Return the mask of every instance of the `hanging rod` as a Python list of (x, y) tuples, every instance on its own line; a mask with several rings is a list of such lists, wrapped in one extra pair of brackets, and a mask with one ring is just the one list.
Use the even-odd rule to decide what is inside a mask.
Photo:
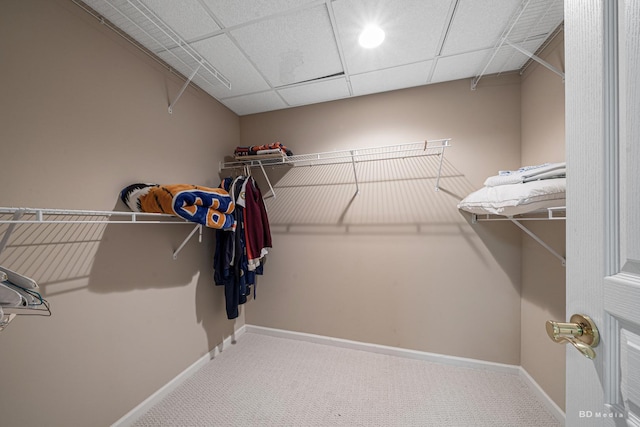
[[(566, 207), (562, 206), (563, 207), (553, 207), (547, 208), (547, 217), (535, 216), (517, 216), (519, 217), (509, 216), (502, 217), (491, 215), (480, 215), (473, 213), (470, 221), (474, 224), (481, 221), (507, 221), (511, 222), (527, 234), (542, 246), (554, 256), (560, 260), (563, 266), (566, 266), (566, 258), (561, 255), (534, 233), (523, 225), (521, 221), (537, 221), (560, 220), (566, 220)], [(540, 211), (529, 213), (530, 214), (535, 214)]]
[(275, 197), (274, 189), (265, 171), (264, 166), (276, 167), (281, 166), (287, 166), (294, 167), (345, 164), (353, 165), (354, 180), (356, 185), (356, 195), (359, 191), (358, 179), (355, 165), (359, 163), (397, 159), (433, 156), (440, 156), (436, 181), (435, 190), (438, 192), (445, 149), (451, 146), (451, 138), (445, 139), (429, 140), (400, 144), (366, 148), (287, 156), (283, 154), (274, 156), (248, 156), (229, 161), (219, 163), (219, 172), (229, 169), (238, 169), (248, 167), (260, 167), (269, 186), (271, 194)]
[[(0, 242), (0, 253), (3, 252), (16, 225), (21, 224), (181, 224), (194, 225), (193, 223), (168, 214), (137, 212), (111, 211), (79, 210), (32, 208), (0, 207), (0, 214), (12, 215), (12, 219), (0, 219), (0, 224), (9, 224)], [(173, 259), (177, 259), (177, 255), (192, 236), (199, 230), (199, 242), (202, 242), (202, 225), (196, 223), (192, 231), (173, 253)], [(90, 218), (65, 220), (60, 218), (68, 216), (85, 217), (107, 217), (107, 219)], [(111, 220), (112, 217), (121, 217), (121, 219)]]

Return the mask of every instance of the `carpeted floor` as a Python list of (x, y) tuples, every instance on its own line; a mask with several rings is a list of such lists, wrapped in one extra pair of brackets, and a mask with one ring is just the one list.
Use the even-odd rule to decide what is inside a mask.
[(205, 366), (139, 419), (134, 426), (221, 426), (225, 427), (282, 426), (302, 427), (313, 426), (382, 426), (386, 427), (419, 426), (561, 427), (558, 422), (533, 395), (529, 388), (517, 375), (439, 364), (418, 360), (261, 335), (246, 332), (236, 343)]

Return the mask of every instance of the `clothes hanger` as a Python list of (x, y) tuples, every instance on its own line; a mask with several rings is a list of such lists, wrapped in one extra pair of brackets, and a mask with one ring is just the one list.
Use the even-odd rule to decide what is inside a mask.
[(14, 284), (27, 289), (36, 289), (39, 287), (36, 281), (26, 276), (20, 274), (5, 267), (0, 266), (0, 272), (5, 275), (6, 278), (1, 281), (7, 280)]
[[(20, 314), (43, 315), (48, 316), (52, 315), (48, 301), (36, 290), (39, 286), (35, 280), (4, 267), (0, 265), (0, 305), (7, 309), (16, 310), (24, 310)], [(4, 327), (11, 320), (4, 315), (4, 317), (0, 317), (0, 324), (4, 323)], [(14, 316), (19, 313), (14, 312), (9, 315)], [(44, 314), (37, 312), (45, 312)], [(3, 325), (0, 329), (2, 331)]]
[(11, 286), (8, 281), (0, 282), (0, 307), (23, 307), (27, 305), (27, 301), (19, 291)]

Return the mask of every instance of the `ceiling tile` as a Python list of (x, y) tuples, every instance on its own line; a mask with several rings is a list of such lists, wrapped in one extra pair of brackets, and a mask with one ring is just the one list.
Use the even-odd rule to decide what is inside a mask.
[(308, 83), (296, 86), (279, 89), (278, 92), (290, 106), (295, 106), (323, 102), (336, 99), (345, 98), (350, 95), (348, 85), (345, 78), (338, 78), (318, 82)]
[(240, 116), (262, 112), (282, 109), (288, 107), (282, 99), (273, 90), (268, 92), (258, 93), (231, 98), (229, 98), (219, 101), (222, 103), (234, 112)]
[(489, 49), (484, 51), (478, 51), (464, 54), (441, 58), (438, 59), (435, 68), (431, 81), (428, 83), (435, 83), (471, 77), (477, 75), (484, 66), (493, 51)]
[(229, 80), (231, 84), (231, 90), (221, 85), (218, 92), (216, 91), (215, 97), (226, 98), (246, 94), (250, 92), (257, 92), (269, 89), (269, 85), (255, 69), (253, 66), (234, 44), (227, 35), (222, 34), (218, 36), (205, 39), (191, 45), (197, 52)]
[(355, 75), (351, 75), (350, 80), (354, 95), (356, 96), (411, 87), (422, 85), (426, 84), (433, 62), (434, 61), (424, 61), (418, 63)]
[(492, 48), (510, 22), (512, 17), (521, 4), (523, 0), (493, 0), (489, 1), (467, 0), (460, 0), (446, 40), (441, 55), (449, 56), (470, 51)]
[[(348, 72), (354, 74), (427, 60), (435, 57), (442, 35), (446, 28), (451, 2), (442, 0), (341, 0), (332, 3), (338, 32), (340, 36)], [(359, 34), (365, 26), (375, 22), (385, 33), (385, 40), (379, 47), (372, 49), (362, 48), (358, 43)]]
[(227, 27), (238, 25), (254, 20), (262, 18), (295, 8), (298, 8), (307, 4), (317, 2), (317, 0), (242, 0), (241, 5), (237, 2), (231, 1), (208, 0), (203, 1), (222, 23)]
[[(192, 82), (242, 116), (243, 115), (446, 81), (516, 70), (528, 61), (528, 57), (509, 46), (493, 50), (508, 28), (508, 40), (533, 53), (563, 21), (563, 0), (241, 0), (84, 0), (90, 7), (141, 44), (167, 62), (168, 66), (188, 77), (200, 66)], [(387, 35), (384, 43), (376, 49), (362, 49), (357, 42), (362, 27), (371, 22), (380, 24)], [(215, 77), (219, 71), (231, 85), (231, 90)], [(181, 40), (190, 43), (177, 47)]]
[(199, 2), (190, 0), (141, 0), (149, 9), (153, 10), (155, 14), (184, 40), (188, 40), (220, 29), (220, 28)]
[(273, 87), (277, 87), (328, 76), (343, 72), (343, 70), (328, 14), (325, 5), (299, 12), (293, 15), (287, 15), (249, 25), (231, 32), (241, 48)]

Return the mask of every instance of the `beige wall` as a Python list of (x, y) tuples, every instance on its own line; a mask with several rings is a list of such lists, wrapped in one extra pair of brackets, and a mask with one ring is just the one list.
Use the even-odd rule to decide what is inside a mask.
[[(484, 77), (475, 92), (465, 80), (238, 118), (199, 89), (189, 88), (169, 116), (167, 106), (183, 82), (67, 0), (11, 0), (0, 2), (0, 78), (3, 83), (1, 143), (0, 205), (99, 210), (126, 209), (116, 198), (120, 188), (135, 181), (218, 185), (217, 162), (237, 145), (282, 141), (297, 154), (375, 146), (450, 137), (453, 145), (446, 153), (440, 192), (433, 191), (435, 160), (379, 162), (357, 165), (362, 189), (357, 197), (345, 168), (295, 168), (280, 181), (276, 198), (267, 199), (275, 241), (263, 277), (259, 277), (258, 298), (243, 309), (247, 323), (523, 366), (561, 406), (564, 398), (563, 349), (540, 334), (545, 318), (564, 318), (563, 269), (546, 252), (505, 224), (469, 224), (469, 217), (457, 211), (456, 203), (497, 170), (564, 158), (563, 145), (554, 143), (562, 126), (555, 111), (559, 89), (537, 100), (542, 86), (559, 82), (529, 71), (521, 85), (519, 76)], [(0, 412), (4, 425), (106, 425), (115, 421), (227, 337), (240, 323), (226, 320), (222, 290), (212, 285), (213, 232), (205, 231), (204, 242), (190, 241), (174, 262), (170, 255), (190, 230), (189, 226), (113, 225), (103, 226), (31, 226), (19, 228), (0, 258), (0, 264), (36, 278), (53, 309), (52, 318), (19, 316), (0, 336), (0, 354), (3, 384)], [(553, 243), (564, 231), (544, 226), (538, 232)]]
[[(521, 365), (560, 407), (564, 409), (565, 397), (565, 346), (553, 343), (548, 337), (544, 327), (546, 320), (565, 320), (565, 269), (557, 258), (528, 236), (523, 234), (522, 293), (522, 324)], [(522, 165), (529, 165), (547, 162), (561, 162), (565, 160), (564, 107), (564, 84), (561, 77), (535, 62), (527, 70), (522, 80)], [(565, 221), (539, 223), (527, 223), (528, 227), (559, 253), (565, 254)], [(560, 33), (541, 54), (542, 58), (560, 70), (564, 70), (564, 54), (563, 33)]]
[[(1, 384), (0, 423), (5, 426), (104, 426), (113, 423), (232, 333), (235, 323), (226, 319), (222, 290), (212, 284), (213, 233), (206, 230), (202, 244), (192, 239), (174, 261), (171, 254), (192, 228), (181, 225), (111, 225), (44, 226), (18, 227), (0, 259), (0, 264), (36, 278), (52, 307), (53, 317), (18, 316), (0, 335)], [(239, 142), (239, 118), (201, 91), (189, 87), (169, 116), (168, 100), (176, 95), (183, 82), (67, 0), (7, 0), (0, 2), (0, 80), (2, 86), (0, 140), (0, 205), (95, 210), (126, 209), (116, 198), (121, 188), (133, 182), (218, 184), (217, 162)]]
[[(245, 308), (246, 323), (503, 363), (520, 364), (520, 236), (518, 231), (500, 224), (469, 225), (469, 217), (458, 212), (456, 203), (498, 170), (520, 166), (520, 80), (518, 75), (483, 79), (477, 91), (471, 91), (469, 80), (457, 81), (280, 111), (241, 117), (241, 142), (247, 144), (281, 141), (298, 154), (405, 143), (427, 139), (452, 138), (452, 147), (446, 151), (444, 173), (439, 193), (433, 190), (433, 164), (406, 161), (358, 165), (362, 181), (359, 195), (353, 197), (353, 184), (339, 184), (349, 177), (349, 171), (331, 167), (294, 168), (276, 185), (276, 199), (268, 199), (269, 218), (274, 225), (273, 247), (267, 263), (267, 273), (259, 280), (258, 297)], [(417, 173), (419, 179), (403, 180), (403, 173)]]

